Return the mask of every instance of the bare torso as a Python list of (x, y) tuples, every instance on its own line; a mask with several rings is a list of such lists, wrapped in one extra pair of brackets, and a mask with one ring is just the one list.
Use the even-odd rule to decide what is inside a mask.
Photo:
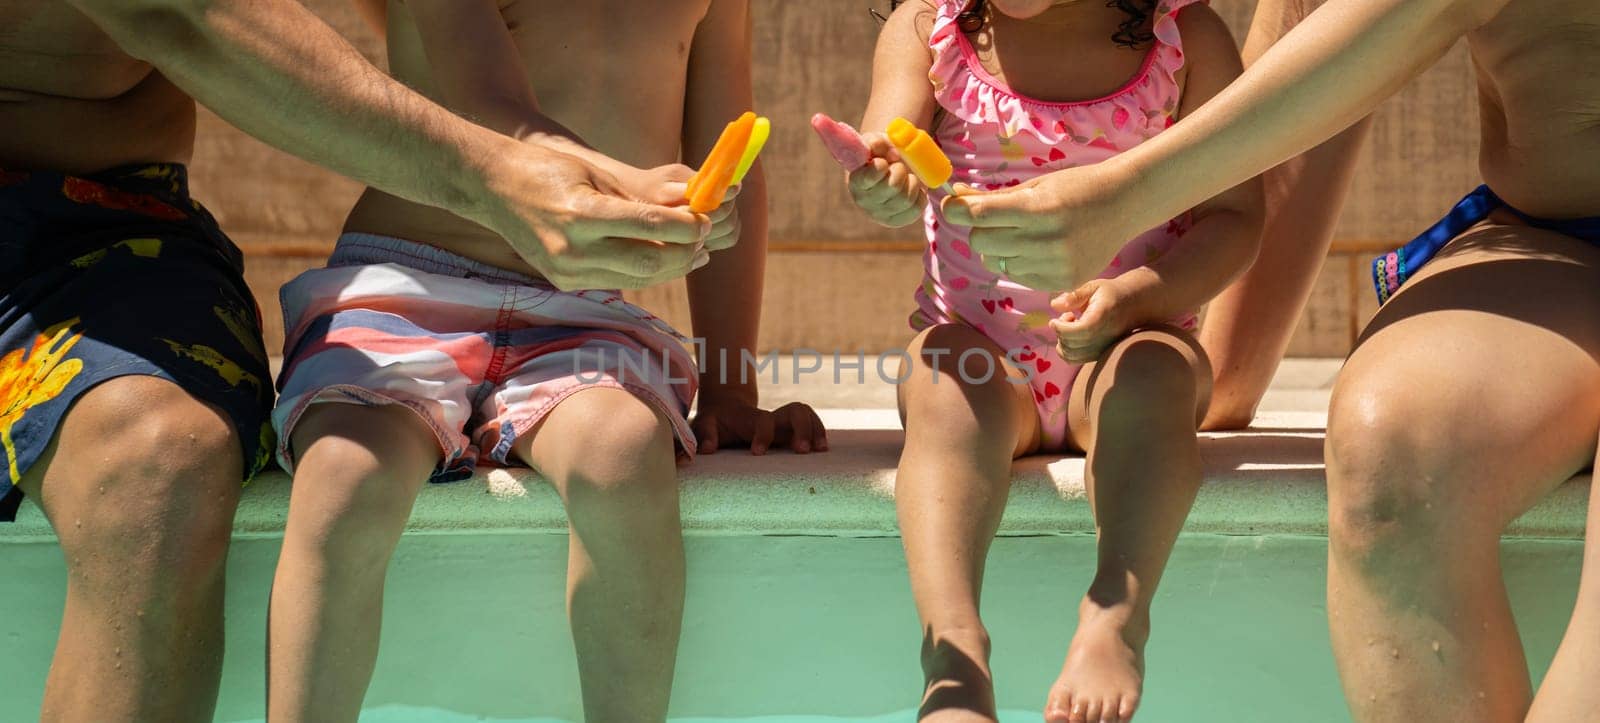
[(1478, 73), (1482, 124), (1480, 168), (1486, 183), (1511, 205), (1534, 216), (1561, 218), (1600, 216), (1600, 71), (1600, 4), (1590, 0), (1513, 0), (1494, 20), (1467, 37)]
[[(578, 3), (526, 0), (501, 0), (502, 15), (512, 33), (543, 113), (578, 134), (592, 147), (623, 162), (646, 169), (679, 160), (688, 59), (696, 28), (708, 9), (709, 0), (658, 0), (644, 3), (625, 0), (593, 0)], [(531, 269), (495, 233), (442, 210), (414, 204), (369, 188), (352, 211), (345, 230), (383, 234), (431, 244), (497, 266), (530, 273)], [(433, 99), (440, 99), (410, 17), (401, 3), (389, 4), (388, 43), (391, 73), (398, 79)]]
[(0, 0), (0, 169), (46, 169), (82, 174), (134, 162), (186, 162), (193, 148), (195, 103), (147, 64), (129, 56), (85, 17), (61, 0)]

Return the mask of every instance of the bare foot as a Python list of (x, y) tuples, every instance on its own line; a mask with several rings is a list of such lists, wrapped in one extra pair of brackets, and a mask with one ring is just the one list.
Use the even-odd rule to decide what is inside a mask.
[(988, 662), (990, 647), (987, 632), (980, 628), (975, 630), (953, 630), (936, 633), (930, 629), (925, 632), (922, 649), (922, 665), (925, 677), (925, 688), (918, 719), (922, 723), (991, 723), (997, 720), (991, 676)]
[(1044, 713), (1046, 723), (1121, 723), (1131, 720), (1140, 700), (1144, 670), (1143, 649), (1148, 636), (1148, 619), (1136, 619), (1131, 603), (1121, 602), (1107, 607), (1086, 598), (1080, 605), (1080, 621), (1068, 651), (1061, 675), (1051, 689)]

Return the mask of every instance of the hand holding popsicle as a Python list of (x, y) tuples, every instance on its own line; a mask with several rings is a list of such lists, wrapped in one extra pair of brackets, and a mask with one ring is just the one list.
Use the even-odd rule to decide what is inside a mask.
[[(860, 142), (868, 155), (867, 160), (848, 173), (848, 185), (852, 198), (875, 222), (888, 227), (900, 227), (914, 222), (921, 217), (927, 202), (926, 182), (907, 159), (907, 152), (900, 149), (887, 134), (875, 133), (862, 134), (854, 139), (848, 136), (854, 131), (843, 124), (838, 124), (823, 116), (822, 120), (831, 125), (821, 124), (814, 118), (813, 125), (833, 150), (832, 140), (841, 141), (840, 149), (850, 153), (840, 162), (853, 161), (858, 150), (853, 142)], [(949, 164), (930, 137), (913, 127), (907, 145), (925, 167), (939, 168), (937, 163), (927, 163), (929, 149), (949, 168)], [(911, 125), (898, 119), (890, 128), (906, 136), (900, 124)], [(940, 185), (948, 182), (949, 170), (941, 176), (932, 176)], [(919, 132), (922, 142), (916, 143)]]
[(770, 133), (770, 122), (764, 118), (759, 118), (752, 112), (747, 112), (728, 124), (697, 172), (688, 182), (685, 198), (690, 201), (690, 210), (699, 213), (709, 213), (720, 206), (729, 188), (741, 181), (752, 165)]
[(872, 153), (860, 134), (848, 124), (837, 121), (822, 113), (816, 113), (811, 120), (811, 125), (832, 157), (847, 171), (852, 171), (866, 164), (872, 158)]
[(953, 172), (952, 163), (928, 133), (902, 118), (896, 118), (889, 124), (886, 135), (899, 153), (900, 157), (918, 177), (927, 188), (942, 188), (947, 194), (953, 191), (947, 184)]

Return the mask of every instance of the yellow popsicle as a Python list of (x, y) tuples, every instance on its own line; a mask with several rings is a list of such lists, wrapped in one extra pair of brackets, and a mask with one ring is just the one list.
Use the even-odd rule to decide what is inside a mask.
[(901, 158), (919, 178), (928, 189), (936, 188), (946, 184), (953, 173), (952, 163), (928, 133), (902, 118), (896, 118), (889, 124), (886, 135), (899, 152)]
[(740, 185), (770, 136), (771, 126), (769, 119), (765, 117), (758, 117), (755, 121), (751, 131), (751, 136), (737, 167), (732, 179), (732, 185)]

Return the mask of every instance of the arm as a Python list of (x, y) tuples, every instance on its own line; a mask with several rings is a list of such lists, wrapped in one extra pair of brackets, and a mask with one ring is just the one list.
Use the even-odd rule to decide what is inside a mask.
[[(1260, 178), (1251, 178), (1190, 209), (1192, 225), (1177, 244), (1162, 257), (1112, 279), (1092, 281), (1056, 300), (1055, 307), (1067, 316), (1052, 324), (1059, 337), (1064, 357), (1075, 364), (1095, 360), (1106, 346), (1135, 326), (1162, 323), (1194, 311), (1218, 294), (1252, 262), (1258, 250), (1263, 216), (1263, 192)], [(1179, 118), (1185, 119), (1241, 75), (1242, 65), (1236, 46), (1223, 20), (1206, 5), (1187, 7), (1178, 19), (1187, 61)], [(1174, 129), (1189, 121), (1181, 120)]]
[(1462, 36), (1494, 17), (1507, 0), (1330, 0), (1284, 37), (1232, 85), (1183, 124), (1119, 158), (1138, 196), (1149, 216), (1183, 208), (1264, 171), (1324, 141), (1366, 116), (1381, 102), (1439, 59)]
[(691, 246), (710, 230), (708, 220), (686, 211), (623, 201), (607, 175), (564, 154), (529, 146), (458, 118), (380, 72), (327, 25), (294, 0), (70, 0), (130, 54), (150, 62), (177, 85), (242, 130), (274, 146), (404, 198), (450, 210), (502, 233), (522, 257), (556, 283), (567, 286), (642, 286), (684, 271), (692, 256), (665, 254), (661, 244), (630, 243), (616, 237), (650, 238), (680, 246)]
[(1464, 34), (1492, 18), (1507, 0), (1328, 0), (1209, 103), (1178, 125), (1132, 150), (1100, 164), (1059, 171), (1008, 190), (984, 194), (966, 193), (946, 203), (945, 213), (953, 222), (976, 226), (971, 246), (980, 251), (980, 237), (990, 247), (981, 252), (1015, 256), (1010, 269), (1026, 268), (1038, 277), (1072, 289), (1095, 276), (1115, 255), (1118, 242), (1198, 204), (1323, 141), (1368, 114), (1379, 103), (1437, 59)]
[(894, 118), (901, 117), (924, 129), (931, 123), (936, 106), (928, 76), (933, 59), (927, 43), (933, 12), (926, 0), (913, 0), (900, 6), (889, 18), (880, 32), (874, 56), (872, 89), (861, 126), (862, 136), (872, 154), (870, 162), (847, 173), (848, 187), (853, 199), (874, 221), (891, 228), (904, 226), (920, 219), (926, 203), (926, 192), (920, 181), (899, 158), (883, 132)]
[[(1138, 292), (1137, 322), (1148, 323), (1171, 319), (1194, 310), (1207, 303), (1251, 265), (1258, 251), (1263, 217), (1263, 187), (1260, 177), (1253, 177), (1191, 208), (1192, 227), (1166, 255), (1117, 278)], [(1231, 35), (1221, 18), (1206, 5), (1186, 7), (1178, 19), (1188, 63), (1179, 113), (1180, 126), (1188, 116), (1239, 77), (1242, 71), (1241, 59)]]
[[(776, 415), (758, 411), (758, 390), (753, 379), (741, 380), (743, 352), (753, 353), (758, 342), (767, 242), (767, 194), (763, 169), (759, 161), (747, 174), (736, 199), (737, 243), (714, 254), (711, 263), (689, 275), (687, 282), (693, 330), (704, 342), (704, 360), (695, 430), (703, 453), (713, 452), (719, 447), (748, 443), (753, 453), (763, 453), (769, 444), (789, 444), (798, 452), (827, 448), (821, 425), (809, 408), (794, 404)], [(683, 158), (699, 163), (708, 155), (728, 120), (753, 108), (750, 1), (746, 0), (714, 0), (697, 28), (689, 58), (683, 122)]]

